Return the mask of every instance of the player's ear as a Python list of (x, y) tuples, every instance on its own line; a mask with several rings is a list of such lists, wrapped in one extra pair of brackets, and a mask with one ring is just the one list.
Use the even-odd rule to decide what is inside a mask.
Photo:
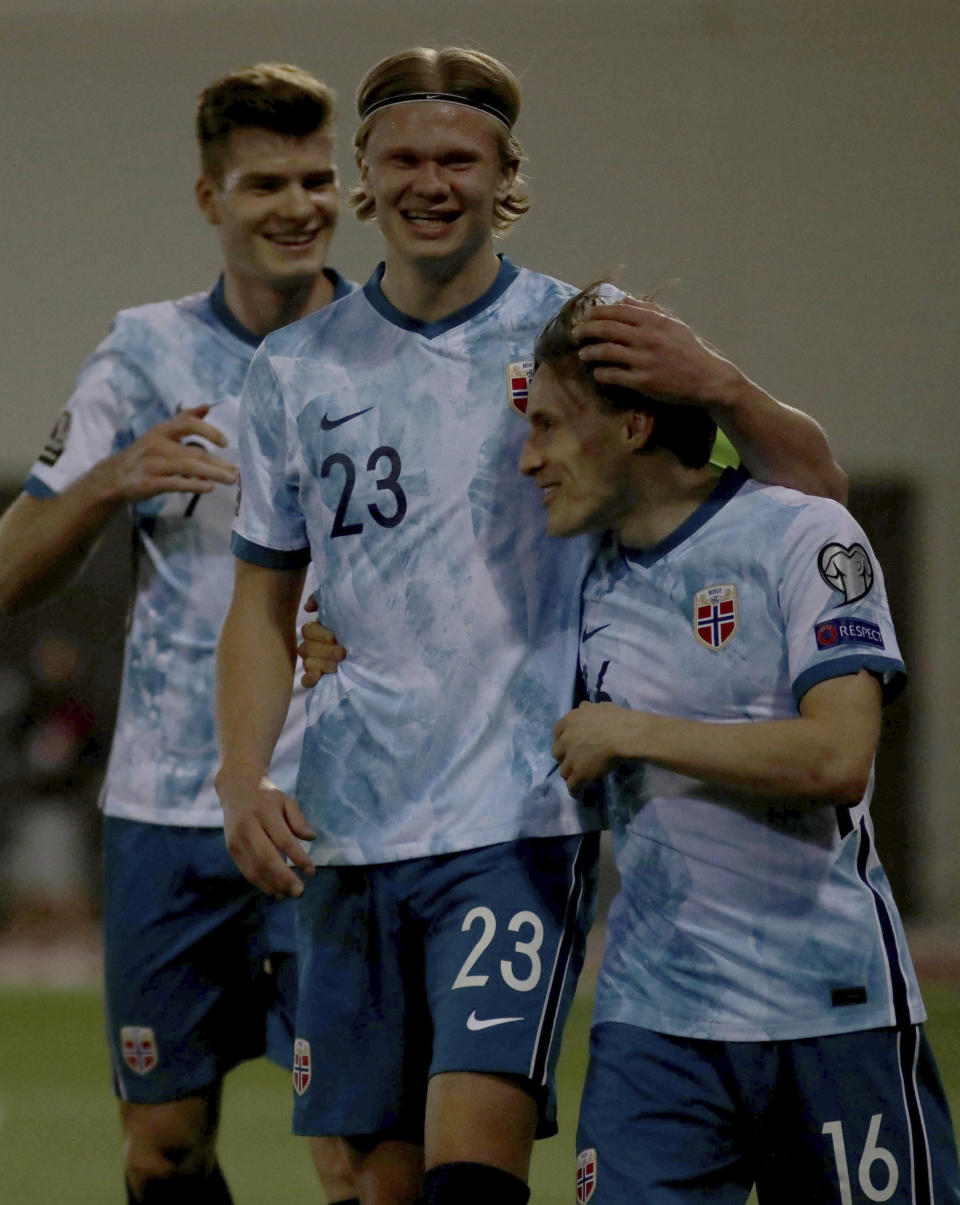
[(631, 452), (638, 452), (646, 445), (652, 435), (656, 419), (648, 412), (639, 410), (623, 411), (623, 428), (624, 438)]
[(519, 160), (511, 160), (501, 164), (500, 173), (500, 180), (495, 194), (498, 201), (502, 202), (506, 200), (513, 188), (519, 169)]
[(195, 185), (195, 197), (202, 214), (211, 225), (220, 225), (220, 216), (216, 198), (217, 192), (216, 184), (209, 175), (205, 174), (200, 176)]

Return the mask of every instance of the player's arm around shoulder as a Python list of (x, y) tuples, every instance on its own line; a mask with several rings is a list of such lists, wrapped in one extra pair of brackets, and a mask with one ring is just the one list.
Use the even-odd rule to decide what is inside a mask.
[(106, 456), (61, 492), (41, 497), (23, 491), (0, 520), (0, 609), (11, 613), (46, 600), (68, 583), (89, 555), (110, 519), (123, 506), (166, 492), (202, 493), (211, 491), (217, 482), (234, 483), (237, 471), (233, 465), (189, 440), (200, 438), (222, 448), (227, 440), (217, 427), (204, 420), (209, 407), (203, 406), (181, 412), (157, 424), (122, 449)]
[(218, 643), (216, 716), (221, 758), (215, 784), (224, 812), (226, 844), (231, 855), (248, 880), (273, 897), (298, 896), (304, 890), (299, 876), (287, 863), (288, 858), (299, 871), (312, 874), (313, 866), (299, 841), (314, 837), (296, 801), (273, 785), (267, 770), (289, 706), (295, 661), (295, 625), (305, 574), (304, 569), (276, 570), (237, 559), (234, 594)]
[(571, 791), (628, 761), (646, 761), (711, 784), (756, 795), (760, 799), (778, 798), (818, 806), (857, 805), (866, 790), (880, 729), (881, 687), (876, 677), (864, 668), (856, 673), (831, 677), (812, 686), (800, 700), (797, 718), (735, 723), (713, 723), (632, 710), (609, 702), (582, 704), (562, 718), (555, 727), (553, 754)]
[(822, 427), (808, 415), (775, 399), (697, 335), (684, 322), (654, 302), (627, 298), (613, 305), (596, 306), (574, 334), (585, 343), (579, 354), (586, 363), (593, 365), (597, 381), (637, 390), (659, 401), (698, 405), (706, 408), (733, 445), (745, 469), (757, 480), (847, 502), (848, 476), (835, 460)]

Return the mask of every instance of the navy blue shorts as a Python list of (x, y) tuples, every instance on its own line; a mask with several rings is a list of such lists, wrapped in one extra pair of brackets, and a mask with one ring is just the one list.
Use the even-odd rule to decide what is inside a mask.
[(117, 1095), (129, 1102), (156, 1104), (196, 1095), (216, 1084), (237, 1063), (264, 1054), (287, 1069), (291, 1068), (296, 997), (295, 937), (292, 901), (274, 902), (244, 880), (226, 851), (221, 829), (168, 827), (106, 816), (104, 825), (105, 899), (104, 906), (107, 1033)]
[(562, 1031), (582, 965), (585, 941), (593, 911), (598, 837), (594, 834), (569, 838), (529, 839), (446, 855), (371, 866), (319, 866), (296, 905), (300, 988), (294, 1072), (294, 1132), (309, 1135), (389, 1135), (422, 1142), (427, 1082), (431, 1075), (452, 1070), (514, 1075), (526, 1082), (540, 1107), (540, 1135), (557, 1132), (553, 1074)]
[(725, 1042), (676, 1038), (616, 1022), (595, 1026), (578, 1133), (577, 1197), (581, 1205), (743, 1205), (754, 1183), (762, 1205), (956, 1205), (960, 1200), (960, 1172), (949, 1112), (932, 1055), (920, 1026), (872, 1030), (807, 1039), (770, 1042)]

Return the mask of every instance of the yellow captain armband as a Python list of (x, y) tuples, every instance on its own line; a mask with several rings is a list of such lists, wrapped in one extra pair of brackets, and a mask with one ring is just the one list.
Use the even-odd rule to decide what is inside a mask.
[(721, 472), (726, 468), (738, 468), (740, 464), (739, 456), (723, 431), (718, 429), (709, 462), (712, 467)]

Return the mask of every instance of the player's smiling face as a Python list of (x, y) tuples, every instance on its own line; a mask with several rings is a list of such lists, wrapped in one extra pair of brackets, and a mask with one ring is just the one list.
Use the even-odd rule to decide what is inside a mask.
[(323, 269), (339, 212), (339, 193), (332, 135), (319, 131), (299, 138), (253, 127), (234, 129), (229, 136), (220, 179), (202, 176), (197, 186), (197, 200), (207, 220), (217, 227), (227, 268), (239, 276), (283, 290), (310, 281)]
[(420, 261), (444, 261), (455, 271), (481, 254), (491, 255), (494, 205), (509, 194), (516, 171), (514, 165), (502, 165), (494, 118), (465, 106), (436, 101), (391, 105), (373, 118), (359, 167), (363, 183), (374, 200), (377, 221), (389, 246), (388, 254), (412, 263)]
[(543, 504), (547, 511), (547, 534), (566, 538), (588, 532), (618, 530), (632, 503), (630, 484), (631, 445), (627, 432), (626, 414), (607, 411), (584, 383), (542, 364), (533, 375), (526, 414), (530, 429), (519, 462), (520, 470), (533, 478), (543, 493)]

